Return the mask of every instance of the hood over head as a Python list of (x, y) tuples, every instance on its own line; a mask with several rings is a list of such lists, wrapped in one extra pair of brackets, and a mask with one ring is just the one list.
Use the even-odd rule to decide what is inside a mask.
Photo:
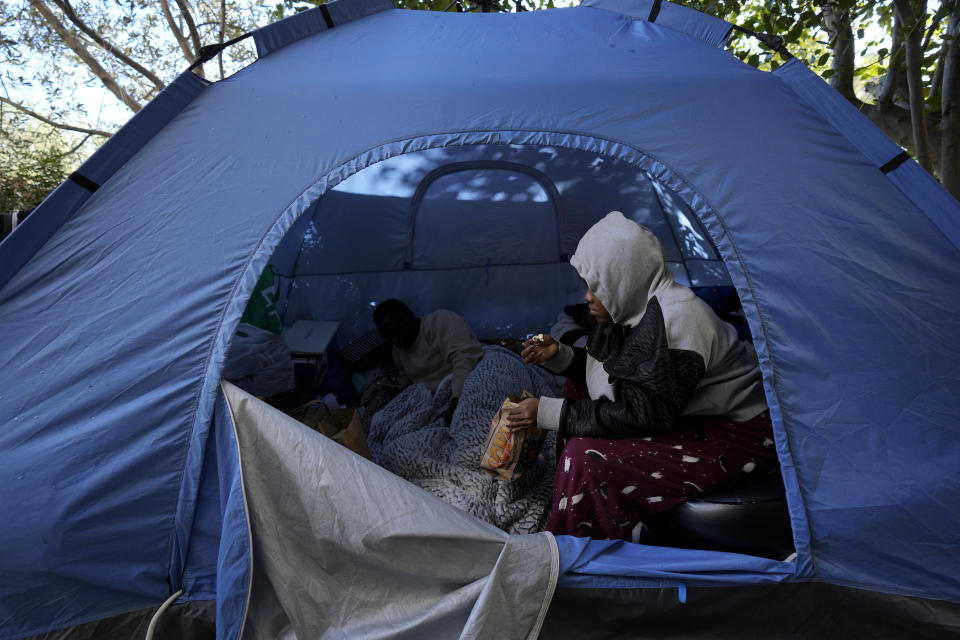
[(615, 211), (608, 214), (589, 229), (580, 241), (571, 263), (609, 313), (616, 324), (636, 327), (643, 317), (649, 301), (655, 296), (660, 306), (668, 345), (671, 350), (693, 351), (702, 357), (705, 371), (695, 393), (684, 411), (685, 415), (703, 415), (722, 416), (732, 420), (745, 420), (757, 415), (767, 408), (756, 354), (751, 344), (738, 341), (736, 329), (718, 318), (711, 308), (688, 288), (676, 282), (667, 266), (662, 245), (652, 232)]
[(692, 293), (676, 284), (667, 266), (662, 245), (652, 232), (626, 217), (618, 210), (608, 214), (589, 229), (581, 239), (571, 260), (571, 264), (602, 303), (616, 323), (635, 326), (642, 317), (649, 301), (656, 294), (662, 306), (667, 298)]

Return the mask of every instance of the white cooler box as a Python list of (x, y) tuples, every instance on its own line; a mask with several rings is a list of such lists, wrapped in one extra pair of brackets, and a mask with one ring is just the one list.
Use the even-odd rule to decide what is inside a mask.
[(283, 337), (289, 347), (294, 367), (295, 383), (297, 387), (315, 387), (321, 384), (327, 369), (327, 349), (339, 326), (339, 322), (333, 321), (300, 320), (290, 327), (283, 329)]

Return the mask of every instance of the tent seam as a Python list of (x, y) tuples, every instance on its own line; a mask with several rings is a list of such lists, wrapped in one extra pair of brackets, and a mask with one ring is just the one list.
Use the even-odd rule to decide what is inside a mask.
[[(230, 303), (235, 299), (237, 290), (241, 284), (248, 269), (270, 231), (277, 222), (282, 213), (276, 217), (267, 231), (262, 234), (254, 249), (245, 261), (234, 284), (221, 309), (213, 336), (204, 358), (203, 375), (196, 385), (197, 389), (189, 414), (192, 419), (191, 429), (183, 459), (183, 464), (180, 471), (177, 495), (173, 517), (173, 522), (167, 554), (168, 562), (168, 577), (173, 566), (173, 554), (176, 540), (177, 528), (177, 508), (182, 502), (188, 462), (190, 457), (190, 452), (199, 421), (199, 410), (203, 399), (212, 360), (224, 322), (225, 313), (230, 307)], [(185, 565), (181, 569), (179, 581), (182, 581)], [(293, 201), (290, 201), (283, 211), (287, 210)]]
[(554, 595), (557, 586), (559, 575), (559, 549), (556, 541), (552, 533), (543, 532), (548, 538), (550, 550), (550, 567), (548, 579), (548, 587), (545, 591), (539, 614), (528, 636), (528, 640), (536, 640), (540, 633)]
[(236, 637), (242, 639), (246, 624), (252, 592), (254, 565), (253, 539), (247, 495), (242, 469), (243, 460), (233, 407), (228, 396), (224, 391), (224, 382), (221, 378), (219, 389), (228, 409), (228, 416), (233, 430), (238, 463), (237, 470), (240, 482), (241, 496), (243, 503), (248, 542), (248, 549), (249, 567), (246, 598), (241, 618), (241, 624), (240, 629)]
[[(741, 250), (734, 240), (725, 220), (720, 216), (716, 207), (683, 177), (669, 165), (658, 160), (674, 176), (689, 189), (699, 196), (705, 202), (704, 207), (696, 207), (688, 202), (692, 210), (708, 213), (722, 229), (723, 237), (734, 254), (738, 268), (742, 271), (748, 290), (753, 301), (753, 307), (760, 321), (760, 326), (768, 358), (770, 362), (771, 386), (774, 393), (777, 409), (783, 422), (782, 402), (780, 401), (782, 385), (777, 369), (774, 365), (776, 359), (767, 327), (769, 323), (766, 313), (761, 309), (751, 273), (743, 259)], [(787, 446), (787, 453), (791, 464), (791, 468), (795, 470), (794, 456), (786, 428), (783, 428), (784, 441)], [(808, 533), (810, 520), (802, 494), (798, 494), (800, 501), (800, 505), (803, 509)], [(800, 484), (794, 470), (794, 480), (799, 490)], [(705, 228), (709, 234), (709, 225), (704, 225)], [(715, 246), (719, 246), (715, 239), (711, 238), (714, 242)], [(812, 554), (808, 554), (809, 559), (813, 561)], [(781, 463), (781, 474), (784, 469)], [(700, 219), (703, 220), (703, 216), (699, 214)], [(796, 567), (801, 566), (797, 562)]]

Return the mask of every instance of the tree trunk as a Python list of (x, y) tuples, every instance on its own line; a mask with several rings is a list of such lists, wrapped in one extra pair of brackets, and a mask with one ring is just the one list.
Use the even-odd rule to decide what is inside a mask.
[(904, 37), (912, 130), (913, 144), (916, 160), (926, 171), (931, 171), (932, 167), (927, 130), (923, 83), (922, 76), (923, 53), (921, 49), (926, 15), (926, 0), (895, 0), (895, 5), (905, 31)]
[(855, 66), (854, 49), (854, 36), (850, 20), (849, 12), (841, 10), (837, 1), (833, 0), (823, 5), (823, 12), (824, 24), (831, 38), (833, 76), (829, 79), (831, 86), (851, 102), (857, 102), (854, 90), (854, 70)]
[(943, 186), (960, 201), (960, 2), (954, 2), (954, 7), (949, 20), (947, 31), (952, 36), (943, 65), (943, 78), (941, 100), (941, 121), (940, 125), (941, 149), (940, 175)]
[(877, 102), (881, 107), (894, 104), (897, 90), (906, 85), (905, 66), (903, 62), (903, 30), (901, 21), (898, 15), (895, 15), (891, 41), (889, 49), (887, 71), (877, 96)]

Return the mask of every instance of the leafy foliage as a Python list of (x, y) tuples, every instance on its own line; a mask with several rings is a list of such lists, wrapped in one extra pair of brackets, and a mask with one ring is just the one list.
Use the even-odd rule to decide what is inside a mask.
[[(394, 0), (394, 4), (399, 8), (405, 9), (439, 11), (456, 10), (467, 11), (479, 9), (480, 0)], [(490, 9), (502, 11), (517, 11), (518, 1), (522, 10), (529, 10), (555, 8), (555, 0), (489, 0), (492, 4)], [(279, 0), (271, 12), (272, 19), (280, 19), (294, 13), (306, 10), (318, 5), (323, 4), (323, 0)]]
[[(825, 25), (825, 5), (831, 5), (833, 10), (846, 13), (854, 36), (857, 65), (853, 70), (857, 79), (858, 96), (867, 101), (872, 101), (872, 93), (889, 69), (890, 62), (898, 51), (896, 44), (892, 43), (894, 23), (894, 6), (892, 2), (848, 0), (809, 2), (786, 0), (775, 0), (770, 2), (727, 0), (681, 0), (680, 3), (758, 33), (770, 33), (782, 36), (789, 51), (826, 80), (835, 74), (834, 63), (833, 36)], [(941, 46), (945, 36), (943, 19), (957, 2), (946, 1), (941, 4), (926, 23), (931, 28), (925, 39), (923, 76), (928, 82), (932, 81)], [(729, 46), (737, 57), (751, 65), (766, 70), (775, 69), (782, 61), (750, 36), (734, 31)], [(921, 24), (909, 27), (923, 30), (926, 26)], [(933, 87), (928, 87), (927, 94), (931, 93)]]
[[(91, 126), (114, 128), (130, 115), (122, 105), (134, 111), (148, 101), (195, 60), (201, 45), (228, 40), (268, 21), (266, 8), (248, 0), (194, 0), (180, 3), (175, 0), (6, 0), (0, 4), (0, 92), (16, 102), (30, 106), (42, 105), (44, 113), (56, 117), (75, 115)], [(249, 43), (241, 43), (224, 51), (222, 75), (241, 67), (253, 59), (253, 50)], [(84, 89), (99, 89), (104, 87), (114, 94), (99, 113), (89, 113), (84, 97), (91, 93)], [(215, 77), (222, 76), (218, 67)]]
[[(67, 170), (93, 149), (93, 141), (101, 142), (193, 62), (201, 45), (228, 40), (268, 21), (267, 12), (260, 3), (241, 0), (3, 0), (0, 4), (0, 176), (3, 210), (29, 209), (62, 180)], [(249, 41), (229, 48), (208, 67), (215, 79), (247, 64), (255, 57)]]
[(0, 128), (0, 213), (29, 211), (41, 202), (52, 189), (65, 179), (67, 173), (65, 157), (69, 149), (59, 132), (49, 127), (25, 126), (12, 135)]
[[(56, 127), (104, 137), (149, 100), (196, 58), (201, 45), (223, 42), (259, 26), (321, 4), (319, 0), (6, 0), (0, 3), (0, 103)], [(946, 24), (955, 24), (960, 0), (934, 1), (928, 14), (925, 0), (673, 0), (758, 34), (777, 34), (785, 40), (787, 50), (827, 80), (904, 147), (918, 142), (903, 133), (904, 114), (891, 112), (895, 106), (916, 123), (918, 109), (933, 119), (947, 112), (941, 88), (950, 85), (943, 71), (951, 38)], [(431, 11), (522, 10), (545, 9), (579, 0), (393, 0), (398, 7)], [(729, 49), (742, 61), (763, 70), (775, 70), (784, 60), (749, 35), (734, 30)], [(232, 46), (201, 68), (216, 80), (254, 60), (251, 42), (245, 41)], [(905, 35), (918, 32), (923, 34), (919, 57), (913, 53), (911, 82), (916, 86), (916, 68), (919, 63), (923, 97), (910, 103), (903, 42)], [(904, 23), (895, 6), (919, 9), (921, 19)], [(23, 119), (3, 123), (8, 136)], [(0, 149), (0, 162), (10, 163), (8, 147)], [(91, 94), (101, 95), (98, 107), (91, 107)], [(952, 86), (960, 83), (954, 68)], [(68, 136), (66, 146), (76, 142)]]

